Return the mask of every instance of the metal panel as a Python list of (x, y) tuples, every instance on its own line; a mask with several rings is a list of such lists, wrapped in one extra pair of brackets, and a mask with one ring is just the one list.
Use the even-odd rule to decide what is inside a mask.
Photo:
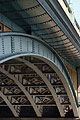
[(26, 37), (22, 37), (21, 40), (22, 38), (22, 50), (23, 52), (28, 51), (28, 45)]
[(2, 37), (0, 37), (0, 55), (2, 56), (3, 55), (2, 44)]
[(11, 37), (6, 36), (6, 40), (4, 40), (4, 52), (5, 54), (9, 54), (11, 50), (11, 49), (12, 48), (7, 46), (11, 46)]
[[(20, 37), (16, 37), (18, 36), (14, 37), (16, 36), (13, 37), (14, 42), (14, 46), (15, 52), (19, 52), (20, 50)], [(16, 43), (16, 41), (17, 41), (17, 42)]]

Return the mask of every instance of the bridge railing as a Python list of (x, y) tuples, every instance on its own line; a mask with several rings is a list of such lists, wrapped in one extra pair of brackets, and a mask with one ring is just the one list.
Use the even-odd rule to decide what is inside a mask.
[(68, 17), (73, 25), (75, 29), (79, 35), (80, 37), (80, 29), (79, 25), (76, 20), (74, 16), (74, 13), (72, 9), (72, 4), (69, 5), (67, 1), (68, 0), (58, 0), (59, 3)]

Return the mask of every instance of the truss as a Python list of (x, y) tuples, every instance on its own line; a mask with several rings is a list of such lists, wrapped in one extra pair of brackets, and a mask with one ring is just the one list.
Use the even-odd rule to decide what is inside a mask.
[[(20, 58), (17, 58), (4, 63), (5, 64), (1, 64), (0, 69), (0, 85), (1, 93), (2, 93), (4, 97), (1, 96), (0, 101), (0, 106), (8, 106), (11, 110), (15, 116), (20, 114), (21, 106), (26, 106), (24, 107), (31, 106), (32, 106), (37, 116), (41, 116), (43, 114), (43, 110), (45, 106), (49, 106), (58, 107), (58, 109), (60, 113), (61, 116), (64, 116), (68, 111), (68, 110), (72, 109), (71, 104), (69, 100), (68, 96), (62, 83), (56, 72), (52, 70), (52, 68), (48, 65), (42, 61), (33, 57), (24, 57)], [(7, 101), (11, 104), (6, 104), (8, 103), (5, 101)], [(14, 111), (11, 109), (14, 108)]]

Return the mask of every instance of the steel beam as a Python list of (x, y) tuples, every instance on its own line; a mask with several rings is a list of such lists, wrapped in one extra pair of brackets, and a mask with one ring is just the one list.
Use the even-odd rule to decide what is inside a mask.
[[(53, 107), (57, 105), (55, 104), (37, 104), (37, 105), (45, 107), (43, 106), (53, 106)], [(24, 107), (28, 106), (32, 106), (33, 105), (27, 104), (20, 104), (16, 105), (18, 104), (14, 104), (11, 106), (26, 106)], [(65, 106), (69, 106), (71, 104), (69, 103), (65, 103), (61, 105)], [(0, 104), (0, 106), (6, 106), (8, 105), (4, 105)]]
[(59, 101), (56, 93), (53, 87), (49, 81), (43, 73), (33, 64), (26, 60), (20, 58), (16, 58), (16, 60), (19, 60), (17, 61), (22, 62), (26, 65), (31, 68), (40, 76), (47, 86), (51, 93), (55, 101), (61, 116), (62, 117), (64, 117), (64, 115), (65, 117), (64, 112), (61, 105)]
[(37, 58), (38, 58), (42, 60), (49, 65), (52, 69), (56, 71), (57, 74), (58, 72), (58, 75), (61, 80), (63, 84), (67, 94), (69, 98), (70, 102), (72, 106), (73, 112), (75, 117), (78, 117), (78, 113), (75, 102), (73, 98), (73, 94), (71, 90), (70, 89), (69, 84), (66, 79), (64, 75), (62, 75), (61, 70), (59, 70), (58, 66), (57, 66), (50, 61), (49, 60), (38, 57), (34, 57)]
[(19, 81), (19, 80), (12, 75), (4, 69), (0, 67), (0, 71), (3, 73), (15, 82), (18, 86), (23, 92), (28, 99), (32, 106), (35, 112), (38, 117), (41, 117), (41, 114), (37, 107), (37, 106), (33, 100), (31, 96), (25, 88)]
[[(31, 96), (36, 96), (40, 97), (45, 96), (43, 97), (47, 96), (48, 97), (53, 95), (49, 94), (41, 94), (43, 95), (39, 94), (31, 94)], [(5, 94), (5, 96), (24, 96), (26, 95), (18, 94)], [(66, 93), (62, 94), (60, 93), (56, 95), (59, 96), (67, 96), (67, 94)]]

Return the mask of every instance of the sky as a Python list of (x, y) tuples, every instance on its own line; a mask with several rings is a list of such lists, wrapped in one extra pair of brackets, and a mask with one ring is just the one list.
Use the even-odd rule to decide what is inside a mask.
[(75, 17), (80, 27), (80, 0), (67, 0), (71, 2), (69, 3), (72, 3), (74, 12)]

